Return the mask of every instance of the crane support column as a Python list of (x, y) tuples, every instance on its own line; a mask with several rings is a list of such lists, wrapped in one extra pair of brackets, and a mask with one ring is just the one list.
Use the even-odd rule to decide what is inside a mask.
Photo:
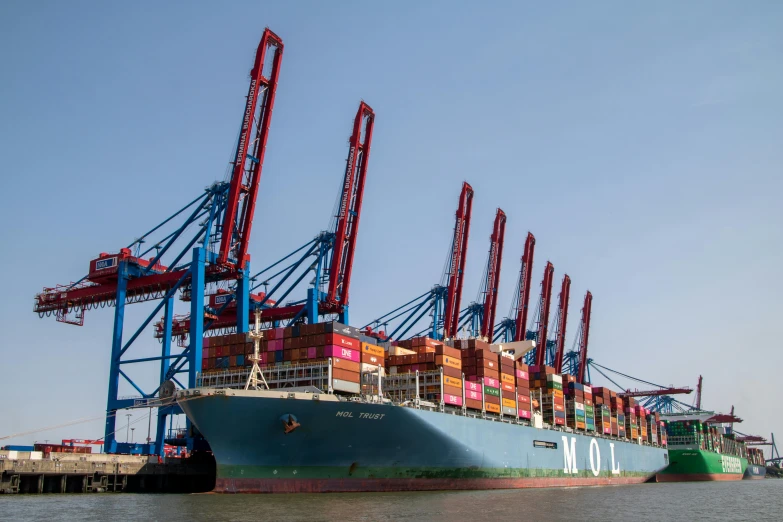
[(188, 388), (196, 388), (196, 374), (201, 371), (204, 325), (204, 304), (206, 251), (202, 248), (198, 247), (193, 249), (193, 259), (191, 269), (191, 280), (190, 341), (188, 353)]
[(117, 402), (119, 389), (120, 361), (122, 349), (122, 338), (128, 276), (127, 262), (121, 261), (118, 267), (118, 274), (111, 354), (107, 406), (107, 413), (105, 426), (104, 447), (106, 452), (115, 452), (116, 442), (115, 438)]
[(240, 334), (247, 333), (249, 328), (250, 286), (249, 288), (250, 272), (250, 262), (248, 261), (243, 269), (238, 271), (237, 288), (236, 296), (237, 316), (236, 332)]
[[(164, 315), (164, 324), (162, 341), (160, 379), (161, 384), (167, 380), (167, 375), (170, 365), (173, 317), (174, 313), (174, 295), (172, 294), (166, 300)], [(157, 416), (155, 446), (154, 451), (156, 455), (163, 455), (165, 432), (165, 425), (168, 408), (158, 408)]]

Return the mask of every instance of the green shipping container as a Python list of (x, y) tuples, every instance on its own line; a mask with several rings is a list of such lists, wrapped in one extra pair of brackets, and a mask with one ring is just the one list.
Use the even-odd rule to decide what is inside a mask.
[(484, 386), (484, 393), (491, 396), (500, 397), (500, 389), (486, 386)]

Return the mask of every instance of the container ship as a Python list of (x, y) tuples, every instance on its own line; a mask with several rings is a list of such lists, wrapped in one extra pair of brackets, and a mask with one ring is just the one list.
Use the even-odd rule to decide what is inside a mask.
[[(332, 322), (264, 330), (256, 359), (253, 344), (240, 333), (207, 339), (198, 387), (176, 392), (175, 398), (198, 432), (207, 439), (217, 462), (216, 492), (237, 493), (394, 491), (512, 488), (630, 484), (648, 481), (668, 465), (665, 432), (657, 415), (623, 399), (607, 388), (593, 388), (577, 383), (572, 376), (556, 374), (552, 367), (527, 365), (479, 340), (438, 341), (426, 337), (384, 345), (351, 327)], [(244, 389), (256, 375), (261, 389)], [(251, 362), (258, 359), (260, 375)]]
[(767, 472), (765, 459), (762, 450), (758, 448), (753, 448), (747, 447), (748, 454), (747, 458), (748, 460), (748, 464), (743, 477), (744, 480), (751, 480), (762, 479), (766, 477)]
[(668, 434), (669, 466), (656, 476), (658, 482), (707, 481), (723, 481), (742, 480), (745, 475), (757, 476), (760, 472), (756, 466), (749, 471), (749, 455), (747, 445), (736, 440), (731, 428), (711, 421), (714, 416), (712, 412), (692, 414), (678, 414), (665, 416), (664, 420)]

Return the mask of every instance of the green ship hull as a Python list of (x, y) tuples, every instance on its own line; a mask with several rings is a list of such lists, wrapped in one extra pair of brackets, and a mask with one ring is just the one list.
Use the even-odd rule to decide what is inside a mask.
[(669, 465), (656, 475), (657, 482), (711, 481), (721, 481), (742, 480), (748, 465), (747, 459), (730, 455), (726, 455), (699, 449), (675, 449), (669, 448)]

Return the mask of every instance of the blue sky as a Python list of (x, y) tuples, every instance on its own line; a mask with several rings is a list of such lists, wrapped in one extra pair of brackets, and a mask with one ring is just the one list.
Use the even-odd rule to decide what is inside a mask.
[[(496, 207), (509, 215), (498, 315), (504, 317), (510, 305), (526, 231), (536, 234), (535, 295), (546, 259), (555, 263), (556, 287), (565, 271), (573, 278), (568, 344), (572, 344), (582, 298), (588, 287), (594, 295), (590, 353), (601, 364), (659, 383), (694, 386), (699, 374), (705, 375), (705, 407), (726, 410), (734, 404), (748, 433), (783, 433), (773, 372), (783, 366), (780, 332), (781, 259), (783, 132), (782, 6), (776, 2), (671, 2), (632, 7), (623, 2), (564, 2), (555, 6), (513, 2), (482, 6), (466, 3), (227, 3), (220, 5), (195, 2), (108, 4), (15, 1), (0, 5), (0, 154), (6, 198), (0, 210), (5, 255), (0, 258), (6, 297), (0, 304), (0, 344), (4, 389), (17, 395), (3, 404), (0, 436), (100, 415), (105, 407), (112, 310), (90, 311), (81, 329), (33, 315), (31, 297), (43, 287), (79, 279), (98, 252), (117, 250), (223, 176), (233, 148), (255, 47), (266, 24), (285, 40), (285, 53), (250, 251), (256, 268), (288, 252), (327, 227), (346, 156), (346, 140), (360, 98), (369, 102), (377, 115), (351, 298), (353, 323), (358, 326), (425, 290), (440, 279), (461, 181), (468, 180), (476, 191), (465, 295), (467, 301), (477, 294)], [(103, 435), (102, 420), (17, 438), (13, 442)], [(150, 332), (136, 353), (153, 353), (159, 349)], [(127, 315), (138, 322), (151, 308), (137, 304)]]

